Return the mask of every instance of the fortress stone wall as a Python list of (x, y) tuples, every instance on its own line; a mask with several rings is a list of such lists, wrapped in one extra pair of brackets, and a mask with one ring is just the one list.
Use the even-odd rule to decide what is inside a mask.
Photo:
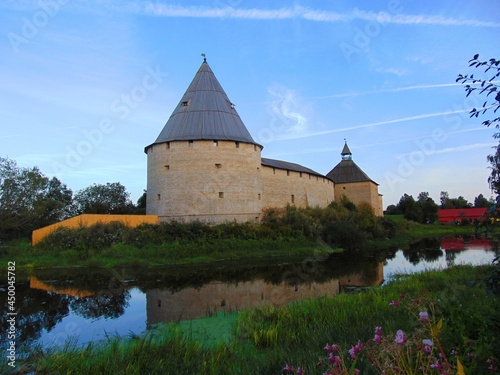
[(227, 221), (258, 221), (261, 211), (262, 183), (260, 172), (261, 165), (260, 146), (241, 142), (209, 140), (194, 140), (192, 141), (176, 141), (156, 144), (148, 148), (148, 161), (147, 210), (148, 214), (158, 215), (160, 220), (192, 221), (197, 220), (210, 223), (219, 223)]
[(367, 203), (371, 205), (376, 216), (383, 216), (382, 198), (378, 191), (378, 186), (371, 181), (361, 181), (363, 182), (339, 183), (335, 184), (335, 195), (339, 200), (342, 195), (344, 195), (350, 199), (354, 204)]
[(305, 172), (275, 168), (276, 167), (262, 166), (263, 196), (262, 208), (286, 207), (288, 205), (295, 205), (299, 207), (325, 207), (334, 200), (334, 185), (332, 181), (324, 176), (320, 176)]

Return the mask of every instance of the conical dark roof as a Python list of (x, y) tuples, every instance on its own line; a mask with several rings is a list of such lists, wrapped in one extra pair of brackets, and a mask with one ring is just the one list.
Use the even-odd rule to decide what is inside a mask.
[(345, 142), (345, 144), (342, 150), (341, 155), (344, 156), (348, 155), (352, 155), (352, 154), (347, 144), (347, 142)]
[(233, 104), (229, 99), (205, 59), (188, 88), (156, 140), (153, 144), (182, 140), (229, 140), (257, 144), (253, 139), (235, 109)]
[(367, 174), (361, 170), (361, 169), (353, 160), (349, 159), (350, 160), (343, 160), (334, 167), (326, 176), (337, 184), (346, 183), (359, 182), (370, 181), (376, 183), (369, 178)]
[(379, 185), (368, 177), (368, 176), (351, 158), (352, 154), (346, 142), (341, 153), (342, 157), (341, 162), (336, 165), (326, 176), (332, 180), (337, 184), (357, 182), (362, 182), (369, 181)]

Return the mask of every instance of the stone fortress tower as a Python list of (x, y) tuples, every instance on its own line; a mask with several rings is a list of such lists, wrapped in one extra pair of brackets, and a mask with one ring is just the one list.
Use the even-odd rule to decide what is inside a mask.
[(346, 142), (341, 153), (342, 159), (326, 176), (332, 180), (335, 184), (334, 191), (335, 197), (339, 199), (344, 194), (356, 205), (363, 202), (369, 203), (377, 216), (383, 216), (383, 207), (382, 196), (378, 191), (378, 184), (368, 177), (352, 159), (352, 154)]
[(282, 208), (288, 205), (325, 207), (338, 196), (333, 179), (298, 164), (261, 157), (262, 146), (254, 141), (208, 64), (205, 58), (191, 83), (156, 140), (144, 148), (147, 155), (147, 214), (158, 215), (160, 221), (177, 221), (182, 222), (199, 221), (214, 224), (230, 221), (259, 221), (264, 208)]

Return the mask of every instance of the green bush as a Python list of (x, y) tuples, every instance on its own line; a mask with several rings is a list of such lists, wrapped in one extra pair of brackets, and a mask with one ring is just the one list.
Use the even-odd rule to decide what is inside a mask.
[(289, 206), (282, 210), (272, 209), (265, 211), (261, 224), (229, 222), (212, 226), (197, 221), (188, 223), (164, 222), (157, 224), (142, 224), (136, 227), (128, 227), (119, 221), (106, 224), (98, 223), (89, 227), (69, 228), (60, 228), (40, 242), (37, 249), (59, 252), (72, 249), (76, 251), (80, 257), (88, 258), (120, 243), (140, 249), (152, 247), (167, 247), (174, 244), (191, 247), (198, 249), (204, 244), (209, 243), (213, 245), (213, 241), (233, 240), (256, 241), (269, 240), (276, 241), (299, 240), (313, 241), (320, 239), (333, 246), (351, 250), (359, 249), (370, 239), (391, 237), (398, 233), (401, 226), (391, 221), (376, 217), (370, 205), (364, 204), (357, 206), (344, 197), (340, 203), (334, 202), (325, 208), (300, 208)]

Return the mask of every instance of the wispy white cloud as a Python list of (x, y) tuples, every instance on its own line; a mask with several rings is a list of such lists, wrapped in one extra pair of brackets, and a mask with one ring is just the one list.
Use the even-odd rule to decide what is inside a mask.
[[(146, 15), (164, 17), (221, 18), (259, 20), (278, 20), (298, 18), (315, 22), (346, 22), (354, 20), (360, 20), (377, 22), (381, 24), (424, 25), (459, 26), (484, 27), (500, 27), (500, 23), (471, 19), (462, 19), (450, 18), (434, 15), (421, 15), (391, 14), (387, 12), (368, 12), (356, 9), (345, 13), (315, 9), (299, 6), (275, 9), (242, 8), (236, 7), (204, 7), (196, 6), (186, 7), (178, 5), (163, 4), (150, 2), (145, 2), (140, 12)], [(128, 7), (129, 10), (137, 10), (141, 7)]]
[(384, 73), (393, 74), (397, 76), (402, 76), (407, 74), (409, 70), (400, 68), (388, 67), (390, 68), (379, 68), (375, 70), (380, 73)]
[[(463, 152), (476, 149), (481, 149), (494, 147), (495, 143), (490, 142), (488, 143), (477, 143), (457, 146), (455, 147), (448, 147), (440, 149), (430, 150), (426, 151), (425, 153), (427, 156), (432, 155), (452, 153), (459, 152)], [(400, 155), (400, 157), (410, 156), (409, 155), (411, 154), (406, 154)]]
[(365, 124), (348, 127), (334, 129), (325, 131), (315, 132), (304, 134), (291, 134), (273, 138), (273, 139), (268, 142), (287, 140), (294, 139), (300, 139), (318, 136), (361, 129), (366, 128), (371, 128), (385, 125), (389, 125), (399, 123), (430, 118), (444, 116), (454, 114), (470, 112), (470, 109), (462, 109), (460, 110), (456, 110), (425, 114), (407, 117), (384, 121)]
[(273, 99), (270, 104), (270, 111), (272, 115), (273, 128), (282, 130), (291, 136), (298, 136), (306, 131), (308, 127), (308, 118), (307, 114), (309, 105), (299, 98), (299, 97), (295, 91), (281, 85), (274, 85), (268, 88), (269, 93)]
[[(371, 148), (406, 142), (415, 141), (422, 139), (428, 139), (430, 135), (426, 134), (421, 136), (411, 137), (395, 138), (381, 142), (364, 144), (356, 144), (355, 146), (356, 150)], [(288, 152), (283, 152), (271, 155), (274, 157), (280, 157), (294, 155), (301, 155), (339, 152), (338, 147), (326, 147), (320, 148), (316, 147), (314, 148), (310, 148), (299, 150), (295, 150)], [(455, 147), (456, 151), (464, 151), (476, 148), (482, 148), (496, 145), (493, 143), (480, 143), (482, 144), (468, 145)], [(489, 129), (485, 127), (475, 127), (475, 128), (456, 130), (458, 131), (447, 132), (444, 134), (448, 137), (457, 134), (468, 132), (486, 131)], [(442, 150), (426, 151), (428, 154), (435, 153), (447, 153), (451, 152), (452, 148), (447, 148)]]
[(335, 94), (323, 96), (314, 97), (314, 99), (324, 99), (337, 98), (354, 97), (366, 95), (385, 93), (392, 93), (406, 91), (417, 90), (421, 90), (441, 88), (461, 86), (463, 85), (459, 83), (447, 83), (445, 84), (435, 84), (415, 85), (402, 87), (386, 88), (366, 91)]

